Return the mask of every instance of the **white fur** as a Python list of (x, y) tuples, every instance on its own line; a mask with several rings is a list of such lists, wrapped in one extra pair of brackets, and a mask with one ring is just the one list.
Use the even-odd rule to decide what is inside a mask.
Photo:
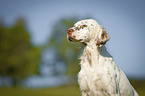
[[(112, 57), (107, 51), (105, 47), (106, 46), (100, 46), (102, 47), (96, 46), (96, 43), (100, 37), (102, 32), (102, 28), (95, 20), (89, 19), (87, 20), (83, 20), (76, 23), (73, 28), (74, 30), (70, 37), (74, 37), (74, 39), (80, 41), (78, 42), (82, 42), (86, 43), (83, 53), (80, 59), (81, 59), (81, 69), (79, 73), (78, 74), (78, 80), (82, 94), (82, 96), (138, 96), (137, 92), (134, 89), (131, 85), (124, 73), (121, 71), (115, 63)], [(78, 28), (83, 25), (81, 24), (87, 24), (87, 27), (78, 29), (77, 31), (76, 27)]]

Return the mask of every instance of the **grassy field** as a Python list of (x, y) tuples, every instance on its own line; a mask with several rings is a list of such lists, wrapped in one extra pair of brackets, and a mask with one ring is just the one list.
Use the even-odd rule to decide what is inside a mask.
[(65, 86), (50, 88), (34, 89), (27, 89), (15, 87), (11, 88), (0, 88), (0, 96), (80, 96), (80, 94), (79, 87), (75, 85), (68, 85), (70, 86)]
[[(81, 96), (79, 89), (80, 88), (76, 85), (66, 85), (68, 86), (64, 86), (51, 88), (35, 89), (27, 89), (15, 87), (9, 88), (0, 88), (0, 96)], [(145, 81), (131, 81), (132, 84), (139, 94), (141, 96), (145, 96)]]
[(130, 81), (133, 86), (140, 96), (145, 96), (145, 81), (138, 81), (132, 80)]

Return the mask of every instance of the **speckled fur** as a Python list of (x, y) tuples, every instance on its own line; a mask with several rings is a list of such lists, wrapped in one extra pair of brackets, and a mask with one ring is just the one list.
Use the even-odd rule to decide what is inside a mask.
[[(137, 92), (134, 89), (131, 85), (124, 73), (121, 71), (115, 63), (112, 57), (107, 51), (104, 45), (109, 39), (106, 39), (105, 43), (98, 43), (101, 45), (97, 45), (98, 40), (99, 42), (104, 39), (102, 39), (103, 30), (104, 30), (95, 20), (91, 19), (86, 19), (88, 20), (83, 20), (76, 23), (71, 29), (73, 29), (73, 31), (70, 36), (69, 34), (68, 37), (74, 37), (72, 41), (80, 42), (81, 43), (85, 43), (86, 46), (85, 47), (82, 56), (80, 57), (81, 61), (80, 66), (81, 64), (81, 69), (79, 73), (78, 74), (78, 80), (80, 87), (81, 93), (82, 91), (82, 96), (138, 96)], [(85, 23), (85, 27), (83, 28), (80, 26), (84, 26)], [(104, 38), (108, 38), (107, 36)]]

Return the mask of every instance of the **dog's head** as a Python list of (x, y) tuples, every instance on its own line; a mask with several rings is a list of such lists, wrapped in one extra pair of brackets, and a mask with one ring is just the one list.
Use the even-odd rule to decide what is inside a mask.
[(97, 46), (101, 46), (105, 44), (109, 39), (109, 38), (108, 34), (107, 34), (105, 29), (98, 24), (95, 20), (91, 19), (88, 19), (84, 20), (78, 21), (76, 24), (75, 23), (73, 27), (68, 29), (67, 32), (67, 37), (69, 41), (75, 42), (79, 42), (84, 43), (86, 44), (92, 40), (94, 40)]

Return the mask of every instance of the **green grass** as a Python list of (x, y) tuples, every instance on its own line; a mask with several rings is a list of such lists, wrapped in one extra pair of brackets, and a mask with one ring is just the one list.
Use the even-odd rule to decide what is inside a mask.
[[(36, 88), (37, 89), (22, 88), (16, 87), (8, 88), (4, 87), (6, 88), (0, 88), (0, 96), (81, 96), (79, 88), (77, 85), (68, 85), (66, 86), (57, 87), (49, 88), (44, 88), (40, 89)], [(140, 96), (145, 96), (145, 81), (131, 81), (131, 83), (134, 87)]]
[(139, 95), (140, 96), (145, 96), (145, 80), (141, 81), (132, 80), (130, 81), (134, 88), (137, 92)]
[(67, 85), (69, 86), (65, 86), (50, 88), (34, 89), (27, 89), (15, 87), (9, 88), (0, 88), (0, 96), (81, 96), (80, 94), (79, 87), (75, 85)]

